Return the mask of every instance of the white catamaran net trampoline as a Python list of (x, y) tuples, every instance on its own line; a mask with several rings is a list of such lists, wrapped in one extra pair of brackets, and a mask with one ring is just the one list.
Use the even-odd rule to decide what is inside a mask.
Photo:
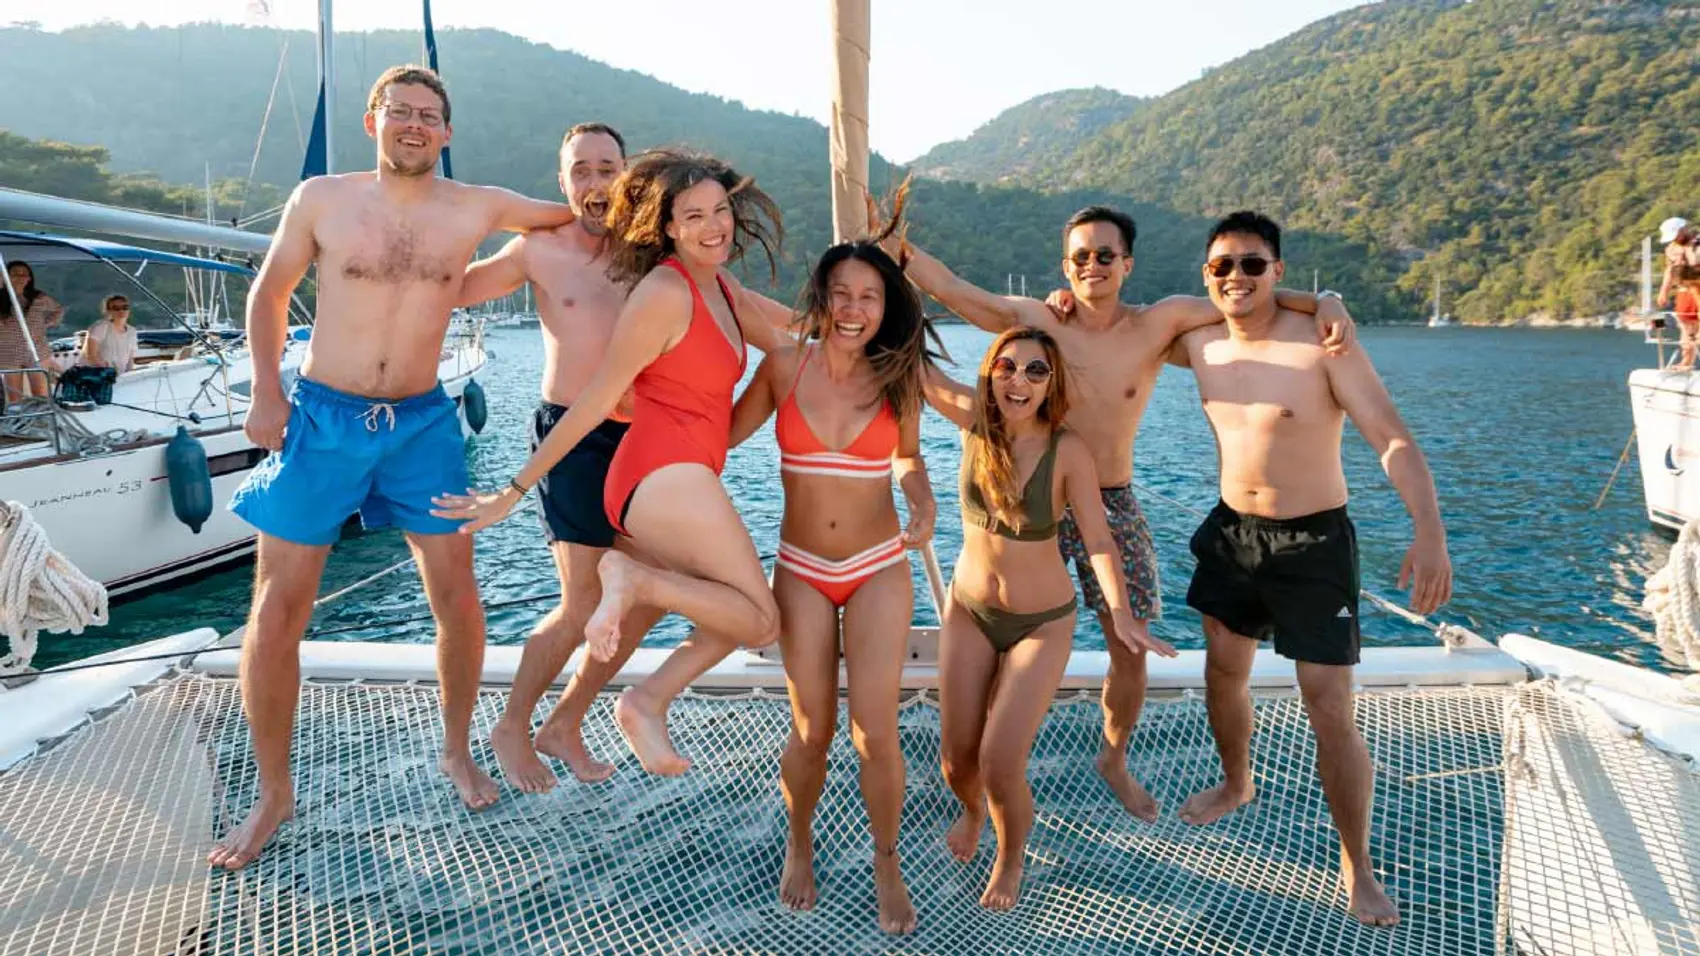
[[(483, 814), (465, 812), (434, 768), (441, 723), (431, 685), (308, 683), (295, 738), (299, 809), (259, 863), (238, 874), (214, 873), (203, 861), (212, 842), (255, 798), (256, 777), (234, 682), (185, 673), (158, 683), (0, 776), (0, 954), (471, 953), (953, 953), (1462, 954), (1700, 953), (1700, 784), (1690, 767), (1591, 717), (1585, 703), (1553, 684), (1364, 693), (1358, 711), (1378, 772), (1374, 856), (1405, 921), (1392, 931), (1360, 927), (1344, 913), (1334, 833), (1314, 770), (1312, 742), (1296, 695), (1259, 695), (1254, 753), (1259, 800), (1211, 828), (1191, 828), (1172, 815), (1180, 800), (1219, 774), (1202, 701), (1192, 696), (1151, 701), (1134, 739), (1133, 767), (1166, 807), (1155, 826), (1132, 820), (1109, 795), (1092, 769), (1102, 721), (1094, 699), (1060, 699), (1036, 745), (1031, 770), (1038, 810), (1020, 906), (997, 915), (975, 905), (991, 868), (990, 827), (976, 861), (962, 866), (947, 856), (942, 840), (954, 803), (939, 774), (937, 707), (922, 697), (904, 705), (901, 728), (909, 775), (901, 854), (921, 920), (915, 935), (889, 938), (876, 930), (868, 834), (847, 734), (839, 733), (817, 825), (818, 909), (798, 915), (775, 896), (786, 831), (777, 767), (790, 716), (781, 696), (687, 697), (674, 708), (674, 738), (698, 762), (679, 780), (644, 775), (624, 749), (604, 697), (586, 723), (592, 750), (621, 759), (618, 774), (600, 786), (565, 782), (548, 796), (505, 795)], [(494, 690), (483, 696), (473, 731), (482, 742), (505, 697)]]

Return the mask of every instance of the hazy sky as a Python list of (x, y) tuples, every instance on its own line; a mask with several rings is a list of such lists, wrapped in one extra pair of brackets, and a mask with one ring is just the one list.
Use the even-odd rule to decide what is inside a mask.
[[(1137, 95), (1160, 94), (1197, 78), (1202, 70), (1263, 46), (1323, 16), (1358, 5), (1363, 0), (1214, 0), (1208, 3), (1131, 0), (873, 0), (870, 132), (873, 147), (894, 160), (907, 161), (939, 142), (964, 137), (1000, 111), (1038, 94), (1069, 87), (1102, 86)], [(825, 123), (830, 105), (829, 0), (433, 0), (436, 25), (496, 28), (659, 78), (691, 91), (713, 93), (758, 108), (808, 115)], [(29, 18), (52, 30), (103, 19), (164, 25), (195, 21), (263, 22), (249, 11), (257, 0), (55, 0), (43, 3), (0, 0), (0, 23)], [(336, 0), (334, 19), (337, 30), (419, 27), (419, 0)], [(318, 0), (270, 0), (270, 24), (311, 29)], [(454, 51), (451, 43), (438, 51), (452, 90)]]

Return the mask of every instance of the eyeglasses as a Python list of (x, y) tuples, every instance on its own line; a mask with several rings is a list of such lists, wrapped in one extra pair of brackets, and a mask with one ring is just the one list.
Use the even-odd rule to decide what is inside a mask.
[(127, 303), (114, 303), (106, 306), (106, 311), (110, 313), (128, 313), (131, 309)]
[(1095, 258), (1098, 264), (1106, 266), (1110, 265), (1117, 261), (1123, 254), (1106, 246), (1094, 250), (1078, 249), (1065, 258), (1077, 267), (1084, 268)]
[(1207, 269), (1214, 278), (1226, 278), (1233, 272), (1236, 264), (1246, 277), (1258, 277), (1263, 275), (1271, 264), (1271, 260), (1258, 255), (1248, 255), (1244, 256), (1219, 256), (1208, 261)]
[(1042, 359), (1035, 359), (1028, 362), (1023, 366), (1018, 366), (1014, 360), (1005, 356), (1000, 356), (992, 363), (992, 375), (1000, 381), (1010, 381), (1019, 370), (1028, 383), (1036, 385), (1043, 384), (1052, 376), (1052, 367)]
[(443, 126), (444, 116), (441, 111), (431, 108), (416, 108), (406, 103), (387, 102), (379, 105), (388, 118), (397, 122), (409, 122), (417, 114), (421, 125), (433, 128)]

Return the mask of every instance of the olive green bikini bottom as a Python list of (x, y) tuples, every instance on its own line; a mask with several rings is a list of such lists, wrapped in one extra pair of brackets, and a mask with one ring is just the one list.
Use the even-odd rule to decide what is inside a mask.
[(1073, 595), (1066, 604), (1039, 612), (1019, 613), (993, 607), (960, 594), (952, 588), (951, 597), (973, 620), (998, 653), (1005, 653), (1040, 627), (1075, 613), (1078, 602)]

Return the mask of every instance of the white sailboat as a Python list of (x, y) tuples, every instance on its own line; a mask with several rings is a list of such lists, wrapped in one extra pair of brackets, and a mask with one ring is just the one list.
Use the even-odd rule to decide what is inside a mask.
[(1441, 310), (1440, 281), (1437, 277), (1434, 284), (1433, 303), (1432, 312), (1427, 324), (1431, 328), (1455, 326), (1457, 322), (1448, 314), (1443, 314)]
[[(243, 435), (252, 365), (240, 333), (227, 314), (184, 315), (152, 294), (138, 276), (148, 264), (184, 268), (191, 289), (205, 273), (250, 275), (270, 244), (270, 236), (204, 223), (0, 188), (0, 220), (170, 244), (207, 251), (200, 256), (43, 233), (0, 234), (0, 272), (8, 261), (97, 265), (101, 289), (110, 289), (114, 272), (126, 279), (132, 298), (152, 299), (182, 327), (142, 331), (138, 365), (114, 382), (110, 404), (78, 405), (44, 401), (5, 408), (0, 425), (0, 500), (25, 504), (58, 552), (117, 597), (133, 595), (251, 556), (256, 532), (225, 508), (233, 492), (266, 453)], [(462, 431), (470, 435), (483, 427), (482, 393), (474, 378), (486, 362), (482, 321), (470, 319), (453, 323), (440, 356), (439, 379), (461, 410)], [(198, 506), (185, 516), (173, 504), (174, 477), (167, 450), (180, 429), (201, 446), (210, 483), (210, 510)], [(328, 113), (333, 82), (327, 2), (320, 60), (322, 91), (307, 162), (309, 173), (329, 172), (334, 125)], [(286, 384), (305, 358), (311, 319), (299, 311), (282, 361)]]

